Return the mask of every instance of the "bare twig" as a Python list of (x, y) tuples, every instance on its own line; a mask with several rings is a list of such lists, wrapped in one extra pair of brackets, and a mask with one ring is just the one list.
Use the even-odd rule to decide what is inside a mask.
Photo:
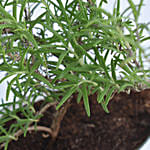
[[(28, 132), (33, 131), (42, 131), (47, 132), (50, 136), (52, 134), (52, 130), (50, 128), (43, 126), (38, 126), (34, 127), (36, 126), (31, 126), (30, 128), (29, 126), (27, 130)], [(22, 129), (18, 130), (14, 135), (18, 140), (18, 137), (22, 135), (24, 133)]]
[(52, 123), (51, 128), (53, 132), (52, 136), (53, 140), (55, 140), (59, 132), (60, 127), (61, 123), (61, 122), (63, 119), (70, 105), (71, 105), (70, 102), (72, 98), (71, 96), (64, 105), (64, 106), (60, 108), (61, 109), (56, 112), (54, 117), (55, 117)]
[[(30, 128), (29, 126), (27, 130), (28, 132), (33, 131), (42, 131), (46, 132), (50, 135), (52, 135), (53, 132), (52, 131), (50, 128), (43, 126), (38, 126), (34, 127), (36, 126), (31, 126)], [(16, 139), (17, 141), (18, 139), (18, 137), (22, 135), (24, 132), (22, 129), (18, 130), (14, 135), (14, 136)], [(0, 149), (4, 147), (5, 145), (5, 143), (4, 143), (0, 145)]]
[(53, 121), (51, 126), (52, 134), (51, 133), (52, 138), (50, 142), (48, 144), (46, 150), (49, 149), (49, 146), (50, 148), (56, 139), (58, 135), (60, 128), (61, 122), (63, 119), (67, 111), (71, 104), (70, 103), (70, 102), (73, 97), (71, 96), (61, 109), (57, 111), (54, 117), (55, 117)]
[(37, 111), (37, 115), (40, 115), (44, 113), (48, 108), (52, 106), (57, 106), (55, 105), (59, 102), (55, 102), (51, 103), (48, 103), (42, 108), (41, 109), (38, 113)]

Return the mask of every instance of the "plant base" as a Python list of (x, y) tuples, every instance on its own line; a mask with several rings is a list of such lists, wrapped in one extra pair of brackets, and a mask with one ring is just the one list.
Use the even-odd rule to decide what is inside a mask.
[[(73, 97), (71, 104), (68, 108), (67, 112), (61, 121), (59, 132), (54, 142), (51, 144), (52, 137), (45, 132), (41, 131), (35, 131), (28, 132), (27, 137), (20, 136), (18, 141), (14, 141), (10, 142), (8, 150), (71, 150), (118, 150), (134, 150), (138, 148), (146, 139), (150, 134), (150, 90), (143, 90), (145, 91), (138, 92), (132, 91), (129, 95), (125, 93), (121, 93), (115, 96), (111, 101), (108, 106), (110, 113), (106, 114), (99, 104), (97, 104), (96, 99), (96, 94), (89, 97), (91, 109), (91, 116), (92, 117), (88, 118), (84, 108), (84, 104), (81, 102), (80, 104), (76, 104), (76, 96)], [(48, 127), (52, 124), (53, 114), (56, 113), (54, 107), (50, 107), (44, 114), (44, 117), (42, 117), (38, 125)], [(37, 110), (40, 108), (42, 101), (37, 102), (35, 106)], [(47, 146), (50, 145), (50, 147)]]

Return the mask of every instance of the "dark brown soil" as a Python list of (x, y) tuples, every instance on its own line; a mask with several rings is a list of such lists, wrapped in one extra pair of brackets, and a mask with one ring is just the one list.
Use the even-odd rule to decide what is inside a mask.
[[(117, 95), (116, 94), (109, 104), (110, 114), (105, 113), (101, 106), (97, 104), (96, 99), (96, 95), (90, 96), (91, 113), (91, 117), (89, 119), (85, 112), (83, 102), (76, 104), (76, 96), (73, 97), (71, 104), (63, 118), (61, 124), (57, 138), (52, 142), (51, 136), (46, 137), (46, 133), (39, 131), (28, 133), (26, 137), (20, 136), (18, 141), (14, 142), (10, 142), (8, 150), (88, 150), (136, 150), (146, 139), (150, 134), (150, 90), (146, 90), (141, 92), (136, 92), (132, 91), (129, 95), (125, 93), (121, 93)], [(46, 111), (38, 124), (42, 126), (50, 127), (53, 119), (56, 112), (54, 105)], [(37, 111), (40, 107), (42, 102), (41, 101), (36, 104)]]

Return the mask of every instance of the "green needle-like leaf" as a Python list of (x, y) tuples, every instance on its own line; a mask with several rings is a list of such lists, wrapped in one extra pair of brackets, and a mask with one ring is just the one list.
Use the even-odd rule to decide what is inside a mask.
[(39, 74), (34, 72), (33, 74), (32, 72), (33, 77), (44, 83), (50, 87), (51, 88), (53, 88), (52, 83), (51, 85), (50, 80), (49, 82), (46, 78)]
[(15, 81), (16, 81), (17, 77), (17, 76), (13, 78), (10, 82), (9, 84), (8, 82), (8, 85), (6, 93), (6, 101), (8, 101), (11, 89), (12, 86)]
[(87, 87), (86, 83), (83, 83), (82, 86), (82, 92), (84, 104), (85, 109), (88, 116), (89, 118), (90, 116), (90, 109), (88, 96)]
[(99, 90), (98, 94), (98, 98), (97, 99), (98, 103), (101, 103), (103, 101), (104, 97), (107, 93), (111, 85), (110, 84), (106, 84), (106, 86), (105, 86), (103, 91), (101, 90)]
[(105, 111), (105, 112), (109, 113), (109, 111), (107, 107), (108, 104), (114, 91), (116, 88), (117, 87), (112, 87), (107, 93), (105, 100), (101, 103), (102, 106)]
[(73, 86), (70, 90), (68, 90), (59, 103), (56, 108), (58, 110), (68, 99), (77, 89), (77, 86)]

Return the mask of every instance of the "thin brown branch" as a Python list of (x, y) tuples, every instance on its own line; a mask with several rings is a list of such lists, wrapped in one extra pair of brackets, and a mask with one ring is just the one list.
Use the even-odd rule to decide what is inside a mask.
[(42, 108), (41, 109), (38, 113), (37, 111), (37, 115), (39, 115), (44, 114), (44, 113), (48, 108), (52, 106), (57, 106), (55, 105), (59, 102), (54, 102), (52, 103), (48, 103)]
[(60, 129), (61, 123), (61, 122), (63, 119), (67, 111), (71, 104), (70, 103), (70, 102), (73, 97), (71, 96), (64, 105), (65, 106), (61, 107), (61, 109), (57, 111), (54, 117), (55, 117), (53, 121), (51, 126), (52, 134), (51, 133), (52, 138), (50, 142), (48, 144), (46, 150), (48, 150), (52, 145), (56, 139), (58, 135)]
[(64, 106), (61, 107), (60, 110), (59, 110), (56, 112), (54, 117), (55, 117), (52, 123), (51, 128), (53, 132), (53, 138), (52, 136), (53, 140), (55, 140), (59, 132), (60, 127), (61, 123), (61, 122), (63, 119), (70, 105), (71, 105), (70, 102), (72, 98), (71, 96), (64, 105)]
[[(40, 126), (34, 127), (36, 126), (31, 126), (30, 128), (29, 126), (27, 130), (28, 132), (33, 131), (42, 131), (47, 132), (50, 136), (52, 134), (52, 130), (49, 128), (44, 126)], [(14, 135), (18, 140), (18, 137), (22, 135), (24, 132), (22, 129), (18, 130)]]
[[(35, 127), (36, 126), (30, 126), (32, 127), (28, 127), (27, 132), (36, 131), (42, 131), (46, 132), (50, 135), (54, 134), (53, 133), (51, 129), (47, 127), (43, 126), (39, 126)], [(22, 129), (18, 130), (14, 135), (14, 136), (16, 139), (17, 141), (18, 139), (18, 137), (22, 135), (24, 132)], [(5, 143), (4, 143), (0, 145), (0, 149), (4, 147), (5, 145)]]

